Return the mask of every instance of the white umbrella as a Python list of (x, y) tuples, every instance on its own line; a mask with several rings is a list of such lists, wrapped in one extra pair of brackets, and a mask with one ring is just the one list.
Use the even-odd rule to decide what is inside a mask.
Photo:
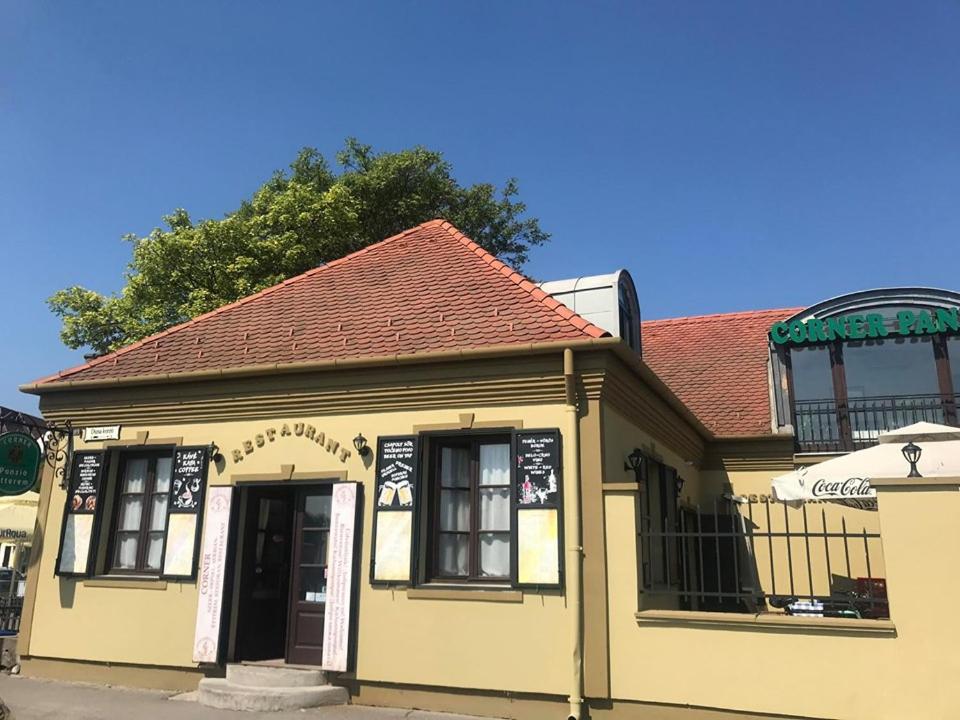
[(870, 486), (870, 479), (878, 477), (908, 477), (910, 465), (903, 455), (902, 447), (912, 442), (920, 448), (921, 453), (916, 467), (922, 477), (960, 476), (960, 429), (926, 422), (920, 422), (897, 430), (881, 433), (878, 445), (784, 474), (772, 480), (773, 495), (778, 500), (792, 502), (819, 500), (829, 500), (867, 509), (876, 509), (876, 490)]

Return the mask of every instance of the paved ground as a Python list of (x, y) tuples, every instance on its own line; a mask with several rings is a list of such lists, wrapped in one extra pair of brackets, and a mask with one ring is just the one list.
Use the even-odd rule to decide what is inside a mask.
[(87, 684), (58, 682), (0, 675), (0, 696), (13, 712), (16, 720), (295, 720), (476, 720), (467, 716), (400, 709), (371, 708), (359, 706), (339, 706), (280, 713), (257, 713), (211, 709), (192, 702), (170, 700), (171, 693), (161, 691), (133, 690)]

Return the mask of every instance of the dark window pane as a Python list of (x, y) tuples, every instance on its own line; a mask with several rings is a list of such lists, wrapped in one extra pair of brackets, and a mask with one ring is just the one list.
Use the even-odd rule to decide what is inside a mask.
[(443, 487), (456, 487), (467, 488), (470, 484), (469, 470), (470, 462), (470, 452), (469, 448), (451, 447), (442, 447), (441, 452), (440, 482)]
[(468, 575), (468, 558), (469, 538), (465, 535), (457, 535), (442, 533), (439, 536), (439, 570), (441, 575), (448, 576), (458, 576), (462, 577)]
[(948, 353), (950, 362), (953, 388), (954, 393), (960, 395), (960, 336), (952, 336), (947, 339)]
[(300, 562), (304, 564), (321, 564), (325, 565), (327, 561), (327, 541), (328, 531), (324, 530), (304, 530), (302, 534), (302, 542)]
[(440, 494), (440, 531), (470, 531), (470, 498), (469, 491), (451, 490), (442, 490)]
[(866, 397), (935, 394), (939, 392), (934, 356), (931, 339), (925, 338), (901, 338), (847, 343), (843, 349), (848, 395), (850, 399)]
[(304, 525), (308, 527), (321, 527), (328, 528), (330, 523), (330, 518), (332, 498), (332, 494), (319, 494), (315, 495), (310, 495), (305, 498), (305, 510)]
[(799, 401), (833, 399), (834, 395), (829, 349), (825, 346), (809, 346), (807, 347), (795, 347), (790, 350), (790, 356), (793, 374), (794, 399)]
[(326, 601), (326, 569), (313, 567), (299, 567), (299, 582), (300, 593), (299, 600), (309, 602), (316, 602), (320, 603)]

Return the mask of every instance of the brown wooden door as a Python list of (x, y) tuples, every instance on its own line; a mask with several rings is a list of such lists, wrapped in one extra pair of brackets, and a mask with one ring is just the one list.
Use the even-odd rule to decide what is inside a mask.
[(327, 583), (327, 558), (332, 498), (332, 485), (297, 490), (294, 524), (294, 540), (289, 619), (287, 638), (287, 662), (295, 664), (321, 665), (322, 661), (323, 630)]

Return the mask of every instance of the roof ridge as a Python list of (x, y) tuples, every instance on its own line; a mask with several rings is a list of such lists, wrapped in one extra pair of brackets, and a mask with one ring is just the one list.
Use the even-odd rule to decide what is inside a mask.
[(429, 227), (441, 225), (447, 221), (438, 218), (427, 221), (389, 237), (366, 246), (349, 254), (318, 266), (249, 295), (243, 297), (135, 342), (87, 362), (38, 379), (36, 384), (68, 376), (89, 368), (96, 367), (143, 346), (191, 326), (201, 321), (269, 294), (283, 287), (317, 274), (323, 270), (340, 264), (349, 259), (365, 254), (373, 249), (395, 241), (416, 231)]
[[(794, 313), (804, 308), (801, 307), (795, 307), (791, 308), (776, 308), (759, 310), (739, 311), (724, 313), (716, 313), (668, 318), (662, 318), (650, 320), (643, 320), (642, 325), (694, 322), (698, 320), (743, 317), (753, 317), (766, 314), (779, 313)], [(783, 317), (790, 317), (788, 314)]]
[(483, 261), (530, 295), (534, 299), (580, 331), (592, 337), (602, 337), (610, 334), (607, 331), (593, 324), (562, 303), (540, 289), (525, 276), (497, 258), (470, 238), (448, 221), (444, 220), (439, 224), (442, 228), (472, 251)]

